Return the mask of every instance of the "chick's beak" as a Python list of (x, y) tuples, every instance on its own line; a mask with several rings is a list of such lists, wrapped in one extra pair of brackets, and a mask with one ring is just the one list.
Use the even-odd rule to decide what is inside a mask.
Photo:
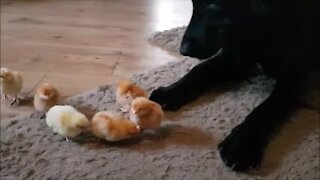
[(130, 111), (134, 114), (138, 113), (136, 112), (138, 111), (132, 110)]
[(138, 133), (142, 132), (143, 130), (144, 129), (140, 127), (142, 126), (137, 125), (136, 128)]

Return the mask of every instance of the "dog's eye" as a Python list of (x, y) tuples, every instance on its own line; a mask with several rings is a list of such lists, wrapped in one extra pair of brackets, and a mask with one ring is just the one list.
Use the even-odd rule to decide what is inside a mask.
[(219, 6), (213, 3), (210, 3), (206, 5), (206, 10), (211, 13), (217, 13), (217, 14), (222, 12), (222, 8)]
[(211, 2), (212, 3), (208, 3), (206, 6), (207, 10), (217, 10), (218, 8), (218, 6)]
[(206, 11), (205, 15), (206, 21), (208, 25), (218, 26), (222, 24), (223, 24), (224, 15), (221, 7), (220, 6), (215, 4), (216, 3), (211, 3), (206, 6)]

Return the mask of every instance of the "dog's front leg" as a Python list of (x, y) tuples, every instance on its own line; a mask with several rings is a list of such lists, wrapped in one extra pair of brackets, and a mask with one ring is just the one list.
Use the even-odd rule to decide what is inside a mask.
[(241, 62), (238, 60), (233, 59), (230, 55), (222, 51), (220, 52), (212, 58), (201, 62), (197, 65), (189, 72), (185, 76), (175, 83), (167, 87), (161, 87), (153, 91), (150, 97), (150, 99), (158, 103), (166, 110), (176, 110), (196, 98), (201, 94), (214, 85), (218, 84), (218, 83), (234, 79), (237, 77), (248, 68), (248, 62)]
[(222, 160), (224, 161), (226, 165), (236, 171), (243, 171), (251, 169), (249, 168), (254, 168), (260, 164), (264, 154), (264, 151), (268, 144), (270, 137), (275, 130), (283, 124), (287, 118), (286, 117), (294, 105), (296, 97), (300, 95), (299, 85), (295, 78), (278, 81), (273, 91), (270, 96), (247, 116), (244, 122), (232, 129), (232, 131), (218, 146)]

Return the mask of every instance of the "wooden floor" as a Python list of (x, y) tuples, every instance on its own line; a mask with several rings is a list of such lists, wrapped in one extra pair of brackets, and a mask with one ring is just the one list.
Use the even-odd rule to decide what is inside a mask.
[[(24, 80), (24, 86), (22, 95), (29, 94), (37, 83), (48, 82), (53, 84), (60, 90), (63, 97), (68, 97), (88, 90), (103, 84), (111, 84), (120, 79), (129, 77), (134, 73), (146, 70), (178, 59), (157, 48), (148, 44), (146, 37), (156, 31), (160, 31), (187, 24), (190, 18), (192, 10), (191, 0), (10, 0), (1, 0), (1, 67), (6, 67), (18, 70), (22, 73)], [(1, 101), (1, 120), (9, 118), (25, 112), (33, 111), (32, 102), (16, 107), (10, 107), (7, 102)]]

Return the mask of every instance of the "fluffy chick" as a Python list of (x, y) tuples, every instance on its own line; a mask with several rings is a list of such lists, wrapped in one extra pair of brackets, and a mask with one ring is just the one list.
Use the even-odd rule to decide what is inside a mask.
[(102, 111), (97, 113), (96, 113), (92, 119), (91, 124), (91, 130), (92, 132), (95, 136), (108, 141), (112, 142), (124, 140), (132, 137), (140, 133), (140, 127), (131, 121), (126, 119), (121, 119), (117, 117), (111, 113), (106, 111)]
[(66, 138), (68, 142), (68, 138), (70, 138), (78, 136), (79, 134), (88, 130), (90, 126), (90, 122), (89, 121), (85, 115), (77, 111), (74, 107), (67, 105), (56, 105), (49, 109), (49, 110), (46, 114), (46, 121), (47, 125), (53, 129), (53, 131), (65, 137), (67, 137)]
[(34, 106), (36, 110), (41, 111), (47, 111), (52, 107), (55, 105), (57, 105), (59, 98), (59, 94), (56, 88), (50, 84), (48, 83), (44, 83), (37, 89), (35, 94), (34, 97)]
[(161, 122), (164, 116), (163, 110), (162, 109), (160, 105), (144, 97), (138, 97), (132, 101), (131, 108), (129, 115), (130, 120), (134, 122), (140, 126), (143, 129), (159, 130), (160, 128)]
[(116, 93), (116, 100), (117, 104), (122, 105), (121, 110), (125, 112), (129, 111), (132, 100), (138, 97), (147, 97), (147, 93), (141, 88), (135, 84), (131, 82), (126, 80), (121, 80), (123, 81), (119, 81), (117, 86)]
[(13, 100), (11, 103), (11, 105), (18, 101), (18, 95), (22, 89), (23, 85), (23, 81), (22, 76), (18, 72), (10, 70), (7, 68), (1, 67), (0, 77), (1, 79), (1, 92), (3, 97), (2, 98), (6, 100), (8, 97), (6, 96), (13, 96), (14, 99)]

